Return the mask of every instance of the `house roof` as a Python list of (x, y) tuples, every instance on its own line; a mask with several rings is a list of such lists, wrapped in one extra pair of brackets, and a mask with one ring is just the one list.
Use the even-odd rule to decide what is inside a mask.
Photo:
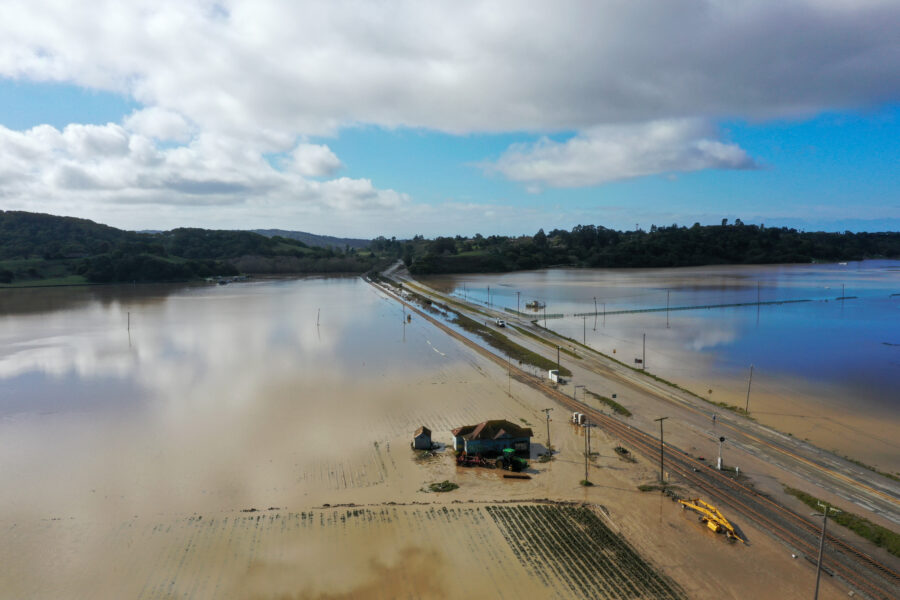
[(490, 420), (474, 425), (463, 426), (452, 430), (452, 434), (456, 437), (461, 437), (467, 440), (489, 440), (498, 439), (502, 437), (511, 437), (516, 438), (525, 437), (529, 438), (534, 436), (530, 428), (521, 427), (507, 420)]
[(420, 426), (414, 433), (414, 437), (417, 437), (423, 434), (430, 436), (431, 436), (431, 430), (424, 426)]

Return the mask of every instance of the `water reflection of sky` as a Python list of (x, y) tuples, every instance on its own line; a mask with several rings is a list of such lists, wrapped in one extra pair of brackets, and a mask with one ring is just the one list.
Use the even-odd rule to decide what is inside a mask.
[[(430, 278), (428, 282), (447, 291), (497, 308), (518, 306), (525, 312), (525, 302), (536, 299), (546, 303), (546, 313), (564, 313), (565, 319), (547, 319), (547, 325), (569, 337), (585, 342), (630, 363), (642, 354), (642, 336), (646, 333), (648, 368), (659, 373), (701, 378), (711, 373), (725, 377), (745, 376), (751, 363), (758, 372), (794, 376), (821, 383), (839, 385), (854, 390), (854, 400), (882, 406), (896, 406), (900, 400), (900, 344), (900, 321), (900, 296), (890, 296), (900, 293), (900, 261), (866, 261), (847, 264), (714, 267), (675, 269), (585, 270), (552, 270), (521, 273)], [(812, 300), (804, 303), (670, 311), (578, 317), (574, 313), (594, 312), (595, 300), (599, 312), (661, 308), (721, 304), (750, 303), (783, 300)], [(685, 361), (685, 351), (692, 353), (696, 360)], [(843, 286), (843, 294), (855, 298), (839, 301)], [(539, 319), (544, 310), (529, 313)]]
[(226, 402), (240, 402), (253, 397), (258, 386), (282, 377), (308, 374), (311, 379), (322, 373), (377, 373), (398, 371), (404, 363), (420, 365), (424, 359), (419, 345), (405, 344), (401, 306), (382, 297), (356, 278), (320, 278), (214, 286), (143, 286), (105, 289), (100, 295), (95, 289), (47, 290), (44, 296), (34, 290), (6, 291), (0, 317), (0, 414), (85, 410), (113, 406), (135, 406), (148, 399), (164, 402), (192, 396)]

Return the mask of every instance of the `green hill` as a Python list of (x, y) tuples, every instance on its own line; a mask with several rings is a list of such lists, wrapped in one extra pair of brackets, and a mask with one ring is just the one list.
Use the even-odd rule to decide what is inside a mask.
[(374, 265), (373, 253), (310, 247), (300, 241), (277, 236), (268, 237), (251, 232), (183, 228), (154, 233), (141, 233), (126, 231), (82, 219), (16, 211), (0, 211), (0, 285), (38, 285), (123, 282), (178, 281), (203, 277), (233, 275), (242, 273), (364, 272)]

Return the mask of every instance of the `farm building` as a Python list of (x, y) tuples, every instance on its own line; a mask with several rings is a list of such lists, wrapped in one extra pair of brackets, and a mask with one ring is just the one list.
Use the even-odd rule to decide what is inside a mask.
[(530, 455), (530, 440), (533, 435), (531, 428), (524, 428), (506, 420), (489, 420), (476, 425), (464, 426), (451, 430), (454, 437), (454, 450), (459, 451), (464, 451), (468, 454), (498, 453), (507, 448), (513, 448), (517, 454)]
[(421, 426), (415, 431), (412, 443), (413, 449), (419, 449), (428, 450), (432, 448), (431, 430), (424, 426)]

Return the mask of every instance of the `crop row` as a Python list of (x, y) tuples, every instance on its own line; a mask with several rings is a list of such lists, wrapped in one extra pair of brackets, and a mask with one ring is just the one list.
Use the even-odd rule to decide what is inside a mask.
[(558, 593), (580, 597), (621, 599), (638, 598), (678, 599), (684, 597), (684, 593), (672, 580), (658, 572), (632, 548), (622, 536), (611, 531), (590, 509), (582, 507), (543, 505), (519, 505), (515, 506), (491, 506), (486, 509), (500, 529), (524, 567)]

